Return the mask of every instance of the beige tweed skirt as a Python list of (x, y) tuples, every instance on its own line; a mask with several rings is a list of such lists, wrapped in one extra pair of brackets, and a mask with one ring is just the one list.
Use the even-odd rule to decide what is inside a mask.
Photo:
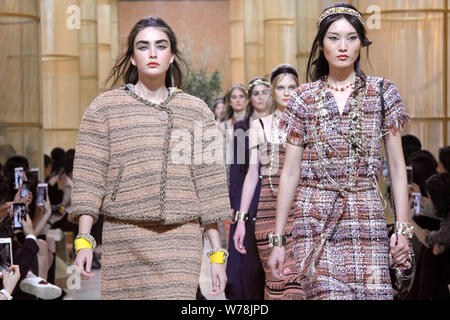
[(105, 217), (103, 228), (103, 235), (101, 281), (101, 298), (105, 300), (143, 300), (152, 299), (175, 300), (195, 300), (198, 285), (201, 266), (203, 245), (200, 225), (198, 220), (174, 226), (161, 225), (157, 226), (133, 222), (115, 220)]

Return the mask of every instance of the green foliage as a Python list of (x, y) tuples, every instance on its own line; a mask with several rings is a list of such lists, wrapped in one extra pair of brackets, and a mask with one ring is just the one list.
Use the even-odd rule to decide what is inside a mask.
[(205, 102), (212, 110), (212, 105), (214, 98), (221, 96), (221, 77), (220, 72), (216, 70), (213, 74), (208, 74), (205, 69), (202, 68), (198, 70), (193, 69), (190, 65), (189, 74), (185, 84), (185, 91), (190, 94), (199, 98)]

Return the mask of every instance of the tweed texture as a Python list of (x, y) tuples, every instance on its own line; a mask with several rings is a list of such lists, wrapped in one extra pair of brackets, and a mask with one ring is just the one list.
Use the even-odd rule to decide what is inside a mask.
[(107, 217), (104, 222), (103, 235), (102, 260), (101, 298), (105, 300), (160, 300), (195, 300), (201, 268), (202, 240), (201, 229), (198, 222), (190, 222), (175, 226), (162, 225), (157, 227), (143, 223), (134, 224), (130, 222), (126, 223), (122, 220), (115, 220)]
[[(300, 285), (293, 252), (292, 230), (293, 226), (294, 204), (291, 209), (286, 225), (285, 234), (287, 238), (287, 242), (285, 248), (286, 253), (284, 267), (290, 271), (286, 273), (284, 280), (279, 280), (274, 277), (268, 263), (269, 258), (272, 250), (269, 246), (269, 234), (274, 233), (276, 218), (276, 211), (277, 193), (272, 191), (267, 174), (262, 174), (261, 190), (255, 226), (255, 234), (258, 251), (265, 273), (265, 285), (264, 296), (265, 300), (303, 300), (304, 294)], [(279, 169), (271, 174), (272, 184), (274, 190), (278, 190), (281, 171), (284, 163), (285, 155), (285, 148), (281, 145), (277, 145), (276, 149), (278, 152)], [(267, 173), (271, 162), (262, 160), (262, 171)], [(267, 146), (268, 154), (273, 146), (268, 141)]]
[[(360, 157), (357, 163), (352, 162), (350, 155), (353, 148), (337, 129), (348, 130), (351, 117), (349, 110), (351, 98), (340, 115), (335, 99), (331, 93), (327, 91), (323, 105), (326, 111), (328, 124), (332, 123), (337, 124), (321, 127), (323, 139), (320, 143), (315, 143), (314, 134), (316, 116), (315, 109), (321, 96), (320, 91), (321, 80), (300, 86), (289, 102), (281, 122), (289, 137), (301, 137), (304, 145), (302, 164), (301, 184), (296, 205), (293, 225), (294, 255), (302, 286), (307, 299), (346, 299), (351, 300), (392, 299), (392, 290), (388, 267), (389, 261), (389, 245), (387, 229), (382, 204), (374, 185), (379, 176), (383, 162), (381, 144), (382, 129), (381, 102), (379, 88), (380, 78), (367, 76), (362, 103), (363, 117), (362, 127), (366, 156)], [(386, 106), (385, 123), (387, 131), (399, 131), (409, 119), (397, 89), (393, 83), (386, 80), (383, 88)], [(375, 181), (366, 182), (371, 172), (371, 166), (375, 171)], [(346, 173), (355, 171), (357, 179), (349, 179)], [(332, 184), (330, 178), (338, 183), (339, 189)], [(320, 159), (319, 152), (324, 155), (324, 163)]]
[[(72, 210), (69, 216), (70, 221), (77, 222), (81, 215), (91, 215), (96, 221), (100, 213), (110, 218), (168, 225), (178, 224), (198, 219), (202, 225), (230, 219), (231, 215), (223, 160), (221, 139), (216, 139), (220, 134), (216, 127), (213, 114), (204, 102), (183, 92), (172, 92), (166, 101), (157, 105), (135, 96), (132, 85), (104, 93), (95, 99), (85, 112), (80, 128), (74, 163), (74, 184), (72, 198)], [(164, 161), (164, 154), (168, 160)]]

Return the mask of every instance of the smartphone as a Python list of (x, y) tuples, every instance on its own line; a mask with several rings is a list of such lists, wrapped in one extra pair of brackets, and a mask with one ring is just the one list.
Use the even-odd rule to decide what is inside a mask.
[(46, 183), (42, 183), (44, 184), (38, 184), (37, 191), (37, 206), (41, 207), (44, 206), (44, 202), (47, 201), (48, 197), (48, 184)]
[(2, 270), (4, 269), (8, 270), (13, 264), (12, 245), (12, 243), (11, 238), (0, 238), (0, 275), (2, 275)]
[(406, 168), (407, 172), (407, 179), (408, 187), (411, 187), (413, 183), (413, 168), (411, 166), (407, 166)]
[(23, 183), (24, 179), (24, 169), (22, 167), (18, 167), (16, 168), (15, 169), (15, 188), (17, 191), (22, 183)]
[(35, 182), (39, 181), (40, 176), (40, 172), (39, 168), (31, 168), (30, 171), (30, 175), (33, 177), (30, 177), (31, 182), (32, 181), (37, 181)]
[(23, 181), (22, 185), (21, 194), (21, 198), (27, 197), (30, 193), (30, 182), (28, 181)]
[(26, 205), (23, 203), (15, 203), (13, 206), (14, 219), (13, 220), (13, 227), (16, 231), (17, 230), (23, 229), (23, 225), (19, 222), (26, 219)]
[(59, 178), (62, 179), (64, 172), (64, 168), (60, 168), (59, 173)]
[(421, 193), (417, 193), (415, 192), (411, 194), (412, 200), (412, 205), (411, 203), (412, 209), (415, 215), (420, 215), (421, 203)]

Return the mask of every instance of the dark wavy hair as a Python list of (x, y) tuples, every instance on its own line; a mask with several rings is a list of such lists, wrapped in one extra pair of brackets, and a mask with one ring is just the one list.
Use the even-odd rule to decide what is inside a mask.
[(134, 41), (139, 32), (147, 28), (152, 27), (159, 29), (167, 35), (169, 39), (171, 52), (176, 56), (173, 62), (166, 73), (165, 84), (167, 88), (175, 86), (180, 89), (184, 89), (184, 72), (187, 78), (188, 70), (187, 64), (178, 48), (177, 41), (175, 34), (169, 25), (161, 18), (154, 16), (146, 16), (136, 23), (128, 36), (126, 52), (120, 57), (114, 66), (105, 84), (105, 87), (111, 80), (112, 82), (110, 89), (116, 87), (121, 78), (124, 84), (130, 83), (135, 85), (138, 81), (138, 71), (136, 67), (131, 64), (131, 58), (134, 52)]
[[(327, 32), (332, 23), (344, 17), (355, 29), (364, 48), (365, 46), (367, 51), (367, 56), (369, 56), (369, 47), (372, 43), (367, 39), (367, 32), (364, 26), (357, 17), (343, 13), (339, 14), (330, 15), (321, 22), (318, 32), (314, 40), (307, 64), (306, 80), (307, 82), (320, 80), (318, 79), (329, 74), (329, 64), (325, 57), (323, 50), (319, 49), (324, 47), (324, 39)], [(357, 76), (360, 76), (364, 80), (364, 74), (361, 68), (360, 59), (360, 54), (354, 64), (354, 69)], [(340, 7), (344, 7), (352, 9), (359, 12), (355, 7), (347, 3), (338, 3), (325, 9), (323, 12), (331, 8)]]
[(427, 179), (431, 177), (432, 175), (436, 174), (437, 166), (437, 162), (434, 156), (428, 151), (424, 150), (420, 150), (413, 153), (409, 158), (409, 162), (413, 169), (413, 182), (417, 184), (420, 188), (422, 196), (426, 196), (427, 191), (426, 184)]
[(450, 211), (450, 174), (446, 173), (442, 173), (431, 176), (426, 182), (426, 186), (428, 193), (435, 208), (438, 217), (446, 217)]

